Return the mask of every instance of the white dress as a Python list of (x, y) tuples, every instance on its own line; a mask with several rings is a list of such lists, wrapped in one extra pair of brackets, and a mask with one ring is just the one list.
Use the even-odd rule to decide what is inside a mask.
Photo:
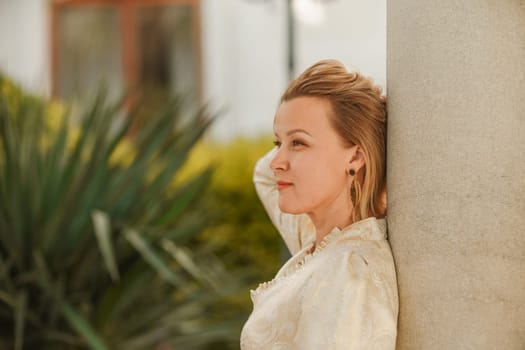
[(256, 290), (251, 292), (253, 310), (241, 332), (241, 350), (248, 350), (318, 350), (322, 349), (339, 350), (395, 350), (398, 307), (398, 299), (395, 269), (390, 247), (386, 238), (386, 220), (372, 217), (356, 222), (344, 229), (334, 228), (316, 248), (313, 253), (309, 253), (315, 241), (315, 229), (308, 216), (284, 214), (278, 208), (278, 194), (273, 173), (268, 167), (273, 154), (273, 150), (258, 162), (255, 169), (254, 180), (258, 194), (270, 217), (284, 239), (293, 256), (282, 267), (273, 280), (260, 284)]

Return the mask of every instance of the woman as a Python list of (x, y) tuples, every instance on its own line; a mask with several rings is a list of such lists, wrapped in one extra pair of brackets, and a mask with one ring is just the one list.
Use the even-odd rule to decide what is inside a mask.
[(293, 256), (284, 265), (273, 280), (260, 285), (251, 295), (254, 306), (253, 311), (242, 330), (241, 350), (270, 349), (343, 349), (347, 350), (368, 349), (386, 350), (395, 348), (398, 301), (394, 263), (386, 235), (385, 177), (386, 103), (380, 88), (358, 73), (348, 71), (336, 60), (324, 60), (313, 65), (289, 85), (282, 97), (274, 119), (275, 148), (258, 162), (255, 169), (254, 180), (258, 194), (274, 224), (280, 232)]

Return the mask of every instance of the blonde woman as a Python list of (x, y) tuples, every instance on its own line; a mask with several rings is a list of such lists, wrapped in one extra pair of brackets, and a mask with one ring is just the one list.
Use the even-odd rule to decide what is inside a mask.
[(354, 350), (360, 349), (391, 350), (395, 348), (398, 300), (394, 263), (386, 235), (385, 166), (386, 148), (386, 100), (381, 94), (381, 89), (359, 73), (347, 71), (343, 65), (333, 60), (324, 60), (313, 65), (292, 82), (284, 93), (274, 119), (275, 147), (257, 163), (254, 175), (256, 189), (273, 223), (277, 227), (292, 255), (271, 281), (263, 283), (252, 293), (253, 311), (243, 328), (241, 336), (241, 349)]

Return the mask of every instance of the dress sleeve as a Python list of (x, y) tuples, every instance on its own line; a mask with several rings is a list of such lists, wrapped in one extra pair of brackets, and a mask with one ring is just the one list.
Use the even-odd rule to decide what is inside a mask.
[(374, 253), (369, 254), (358, 249), (345, 254), (343, 263), (338, 259), (332, 259), (321, 268), (318, 274), (314, 275), (304, 292), (301, 307), (301, 315), (298, 322), (295, 343), (299, 349), (310, 350), (318, 349), (351, 350), (371, 349), (378, 350), (395, 350), (397, 328), (398, 300), (395, 270), (387, 241), (364, 244), (379, 244), (379, 254)]
[(299, 251), (305, 245), (315, 239), (315, 229), (310, 219), (306, 214), (296, 215), (288, 214), (281, 212), (278, 205), (279, 195), (274, 174), (270, 169), (269, 165), (278, 149), (274, 148), (259, 160), (255, 167), (253, 179), (257, 193), (271, 220), (283, 238), (292, 255)]

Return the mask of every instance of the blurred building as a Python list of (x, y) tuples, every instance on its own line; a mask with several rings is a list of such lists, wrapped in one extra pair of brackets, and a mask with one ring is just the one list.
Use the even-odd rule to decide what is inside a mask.
[[(287, 0), (0, 0), (0, 69), (32, 91), (68, 99), (89, 94), (103, 82), (114, 96), (133, 86), (184, 92), (202, 102), (209, 102), (213, 108), (223, 110), (222, 116), (212, 129), (211, 137), (226, 139), (239, 134), (250, 136), (271, 132), (273, 114), (279, 98), (288, 80)], [(379, 84), (385, 86), (386, 28), (386, 0), (294, 0), (295, 34), (293, 49), (296, 74), (321, 58), (335, 58), (374, 77)]]

